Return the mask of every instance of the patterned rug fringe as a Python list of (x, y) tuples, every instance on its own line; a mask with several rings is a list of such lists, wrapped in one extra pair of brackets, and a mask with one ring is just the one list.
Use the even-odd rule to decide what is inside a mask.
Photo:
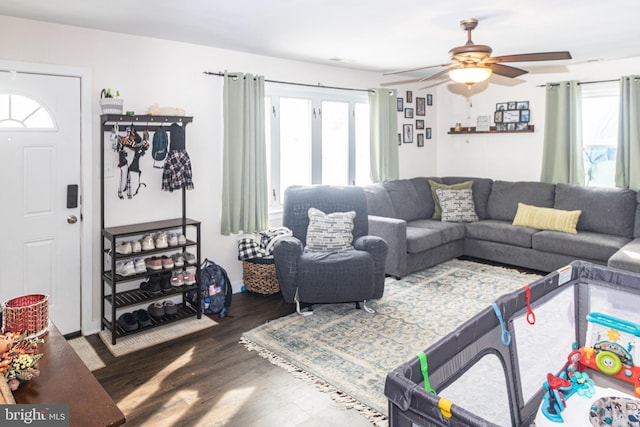
[(323, 393), (327, 394), (336, 402), (342, 404), (348, 409), (353, 409), (359, 412), (376, 427), (388, 427), (388, 420), (386, 416), (354, 399), (316, 376), (297, 367), (276, 354), (252, 342), (244, 336), (240, 340), (241, 344), (250, 351), (255, 351), (258, 355), (267, 360), (271, 363), (284, 369), (295, 377), (306, 381), (316, 386), (317, 389)]

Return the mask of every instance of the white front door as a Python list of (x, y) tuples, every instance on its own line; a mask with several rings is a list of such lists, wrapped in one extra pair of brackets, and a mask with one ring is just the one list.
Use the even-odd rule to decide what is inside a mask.
[[(0, 238), (0, 301), (4, 302), (16, 296), (37, 293), (47, 294), (49, 298), (49, 317), (63, 334), (80, 331), (81, 310), (80, 279), (80, 197), (81, 193), (80, 172), (80, 78), (28, 73), (0, 71), (0, 165), (1, 173), (0, 208), (3, 231)], [(69, 186), (78, 185), (77, 197), (73, 198)]]

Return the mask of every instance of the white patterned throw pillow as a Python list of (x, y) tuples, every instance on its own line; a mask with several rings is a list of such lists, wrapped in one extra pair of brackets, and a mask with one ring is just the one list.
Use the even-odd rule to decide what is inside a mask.
[(479, 220), (475, 210), (471, 189), (450, 190), (442, 189), (436, 190), (442, 209), (442, 216), (441, 220), (445, 222), (475, 222)]
[(320, 252), (324, 252), (348, 249), (352, 247), (353, 236), (352, 232), (354, 227), (353, 220), (356, 215), (355, 211), (343, 212), (336, 212), (327, 214), (315, 208), (309, 208), (308, 212), (309, 222), (307, 233), (307, 241), (306, 249), (310, 251)]

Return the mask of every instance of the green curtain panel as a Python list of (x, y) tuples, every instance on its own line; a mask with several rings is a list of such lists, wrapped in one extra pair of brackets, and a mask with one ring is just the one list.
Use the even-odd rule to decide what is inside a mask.
[(383, 89), (371, 89), (369, 93), (370, 117), (370, 172), (372, 182), (380, 182), (390, 180), (394, 180), (399, 178), (399, 166), (397, 136), (398, 131), (397, 116), (397, 93), (395, 90)]
[(640, 76), (625, 76), (620, 79), (620, 100), (618, 132), (618, 142), (616, 158), (615, 183), (617, 187), (629, 188), (636, 191), (640, 190), (640, 82)]
[(240, 73), (224, 73), (223, 105), (224, 127), (223, 158), (223, 180), (221, 234), (226, 235), (243, 232), (250, 233), (267, 229), (269, 224), (268, 215), (267, 161), (266, 156), (264, 99), (264, 77)]
[(577, 81), (546, 84), (546, 104), (541, 181), (551, 183), (584, 184), (585, 180), (582, 138), (582, 109), (581, 88)]

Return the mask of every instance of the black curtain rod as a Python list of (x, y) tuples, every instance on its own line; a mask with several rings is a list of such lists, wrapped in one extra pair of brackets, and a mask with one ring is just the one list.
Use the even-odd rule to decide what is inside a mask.
[[(283, 84), (299, 86), (318, 88), (343, 90), (369, 92), (373, 91), (369, 89), (363, 89), (349, 88), (329, 86), (325, 86), (319, 83), (316, 85), (290, 82), (280, 81), (265, 79), (265, 82)], [(204, 74), (208, 75), (219, 76), (221, 77), (225, 75), (224, 73), (217, 72), (211, 72), (205, 71)], [(233, 74), (228, 74), (228, 76), (233, 77), (239, 77)]]
[[(582, 82), (578, 82), (578, 85), (590, 84), (603, 83), (612, 82), (616, 82), (620, 80), (621, 79), (611, 79), (609, 80), (590, 81)], [(551, 83), (549, 85), (554, 86), (558, 86), (561, 84), (559, 83)], [(544, 84), (543, 85), (539, 85), (536, 87), (545, 87), (549, 84)], [(640, 77), (634, 77), (634, 81), (640, 79)]]

